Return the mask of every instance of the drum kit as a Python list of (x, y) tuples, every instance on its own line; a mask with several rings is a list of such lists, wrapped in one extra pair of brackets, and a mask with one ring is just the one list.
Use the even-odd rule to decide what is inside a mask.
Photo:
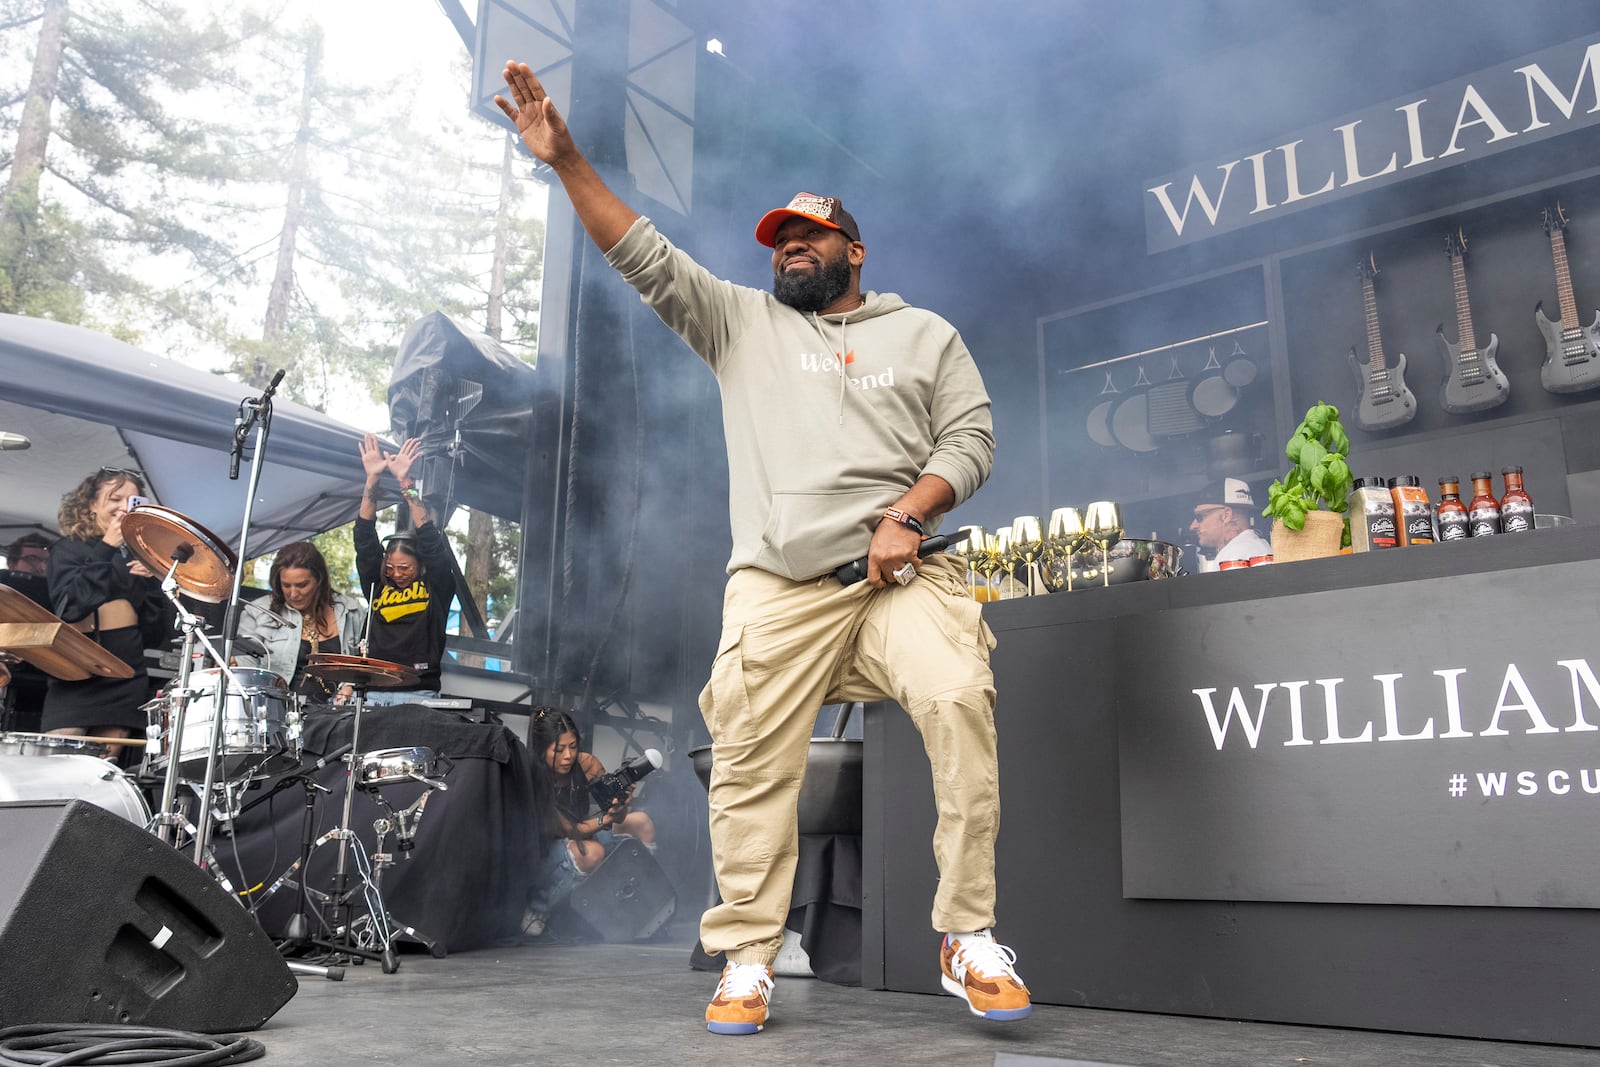
[[(127, 551), (162, 580), (162, 591), (175, 607), (183, 646), (174, 683), (146, 705), (147, 727), (145, 739), (76, 737), (31, 733), (0, 733), (0, 800), (81, 799), (98, 805), (150, 830), (174, 849), (192, 845), (194, 862), (233, 892), (209, 846), (213, 823), (223, 827), (244, 811), (243, 792), (254, 783), (302, 763), (301, 728), (304, 706), (281, 675), (233, 666), (234, 627), (242, 577), (236, 556), (218, 536), (173, 509), (144, 503), (127, 512), (121, 526)], [(313, 894), (327, 905), (320, 915), (328, 940), (304, 937), (340, 958), (381, 960), (386, 974), (399, 968), (392, 941), (408, 935), (443, 957), (443, 947), (396, 921), (381, 903), (381, 871), (393, 861), (382, 849), (390, 832), (406, 858), (427, 800), (451, 764), (427, 747), (361, 752), (360, 730), (367, 690), (415, 687), (419, 676), (403, 665), (363, 656), (312, 654), (305, 671), (330, 686), (353, 686), (351, 743), (340, 750), (347, 765), (342, 823), (316, 843), (339, 842), (332, 892), (318, 894), (301, 884), (300, 930), (304, 933), (306, 904)], [(7, 659), (23, 659), (56, 678), (132, 677), (132, 669), (60, 618), (8, 586), (0, 585), (0, 675)], [(260, 423), (239, 548), (243, 555), (270, 414), (271, 386), (262, 397), (241, 402), (241, 429), (235, 431), (234, 476), (244, 433), (258, 417)], [(351, 827), (352, 803), (357, 788), (376, 796), (385, 813), (376, 823), (379, 850), (370, 862)], [(162, 781), (160, 805), (153, 813), (135, 778), (105, 758), (114, 745), (144, 748), (138, 779)], [(204, 632), (204, 621), (184, 606), (180, 593), (207, 604), (228, 603), (221, 650)], [(425, 793), (407, 808), (396, 810), (381, 791), (401, 783), (424, 783)], [(276, 889), (310, 861), (309, 831), (299, 860), (272, 885)], [(290, 961), (291, 968), (337, 980), (342, 970)], [(199, 798), (195, 817), (179, 799), (180, 784)], [(349, 904), (359, 892), (368, 912), (352, 920)], [(348, 858), (355, 851), (361, 871), (352, 887)], [(303, 774), (285, 776), (305, 780), (309, 810), (317, 787)], [(214, 666), (195, 669), (205, 656)]]

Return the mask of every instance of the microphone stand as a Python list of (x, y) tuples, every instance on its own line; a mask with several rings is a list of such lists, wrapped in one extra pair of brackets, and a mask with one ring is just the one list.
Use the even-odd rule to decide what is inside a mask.
[[(222, 681), (229, 681), (227, 667), (231, 662), (244, 568), (248, 559), (247, 544), (254, 500), (259, 486), (266, 443), (270, 430), (273, 394), (286, 372), (279, 369), (261, 396), (241, 401), (236, 419), (230, 459), (230, 480), (237, 480), (239, 463), (245, 440), (253, 424), (257, 430), (237, 554), (239, 565), (235, 570), (223, 627)], [(196, 826), (194, 861), (203, 868), (210, 835), (210, 807), (217, 763), (224, 726), (227, 686), (219, 683), (207, 755), (205, 780), (200, 795), (200, 806)]]

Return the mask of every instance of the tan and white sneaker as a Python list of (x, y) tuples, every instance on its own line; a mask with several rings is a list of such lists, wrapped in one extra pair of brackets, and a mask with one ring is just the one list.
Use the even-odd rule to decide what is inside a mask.
[(712, 1033), (724, 1035), (752, 1035), (760, 1032), (768, 1020), (775, 981), (772, 968), (763, 964), (739, 964), (730, 962), (725, 966), (714, 997), (706, 1009), (707, 1029)]
[(989, 1020), (1008, 1021), (1024, 1018), (1031, 1013), (1031, 1000), (1027, 988), (1014, 968), (1016, 956), (1012, 950), (995, 942), (989, 930), (964, 935), (958, 940), (946, 933), (941, 950), (941, 984), (946, 991), (965, 1000), (973, 1014)]

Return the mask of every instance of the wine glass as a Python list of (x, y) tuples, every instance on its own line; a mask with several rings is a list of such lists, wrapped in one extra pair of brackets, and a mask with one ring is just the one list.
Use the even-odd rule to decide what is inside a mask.
[(993, 573), (1001, 577), (995, 599), (1010, 599), (1017, 596), (1014, 574), (1018, 559), (1015, 552), (1011, 527), (999, 527), (990, 537), (987, 551), (993, 562)]
[(997, 533), (985, 532), (980, 547), (974, 554), (974, 565), (983, 582), (980, 587), (982, 591), (980, 599), (988, 602), (999, 598), (994, 583), (994, 577), (1001, 570), (1000, 551)]
[(1110, 501), (1095, 501), (1087, 506), (1084, 518), (1086, 537), (1100, 546), (1102, 559), (1102, 575), (1104, 584), (1109, 586), (1109, 547), (1122, 538), (1123, 526), (1117, 505)]
[(1044, 543), (1040, 521), (1037, 516), (1020, 516), (1014, 518), (1011, 526), (1012, 540), (1012, 550), (1016, 554), (1019, 564), (1026, 570), (1027, 582), (1027, 595), (1034, 595), (1035, 561), (1041, 556)]
[(1062, 583), (1052, 578), (1058, 566), (1065, 575), (1065, 584), (1069, 592), (1072, 588), (1072, 573), (1071, 556), (1077, 550), (1084, 537), (1084, 527), (1082, 518), (1075, 507), (1056, 508), (1050, 514), (1044, 550), (1045, 561), (1044, 567), (1046, 585), (1058, 589)]
[(987, 533), (980, 525), (960, 526), (959, 531), (968, 534), (965, 540), (959, 541), (949, 546), (948, 553), (962, 559), (966, 565), (969, 592), (976, 601), (983, 602), (990, 599), (987, 577), (980, 586), (978, 579), (981, 572), (983, 557), (985, 552)]

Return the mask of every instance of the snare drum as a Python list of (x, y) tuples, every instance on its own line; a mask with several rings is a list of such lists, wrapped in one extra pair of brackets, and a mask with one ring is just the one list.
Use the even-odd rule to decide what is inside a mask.
[(359, 785), (364, 789), (423, 780), (436, 780), (441, 776), (438, 767), (441, 758), (429, 747), (403, 747), (368, 752), (361, 755), (357, 761)]
[(0, 754), (18, 756), (80, 755), (103, 758), (109, 754), (109, 746), (103, 742), (87, 740), (81, 737), (23, 732), (0, 733)]
[[(230, 685), (224, 695), (218, 776), (227, 778), (252, 777), (268, 758), (282, 754), (297, 763), (300, 752), (300, 718), (298, 701), (291, 697), (283, 677), (268, 671), (234, 668), (231, 672), (238, 686)], [(147, 705), (147, 766), (156, 772), (164, 769), (174, 747), (178, 748), (180, 769), (187, 777), (203, 777), (217, 703), (217, 694), (222, 672), (215, 668), (192, 673), (189, 680), (189, 696), (182, 739), (175, 747), (171, 739), (172, 723), (176, 716), (178, 694), (172, 691)]]
[(150, 823), (150, 811), (144, 797), (134, 785), (130, 777), (103, 759), (81, 754), (61, 754), (42, 759), (31, 756), (0, 754), (0, 801), (63, 799), (81, 799), (101, 807), (144, 829)]

